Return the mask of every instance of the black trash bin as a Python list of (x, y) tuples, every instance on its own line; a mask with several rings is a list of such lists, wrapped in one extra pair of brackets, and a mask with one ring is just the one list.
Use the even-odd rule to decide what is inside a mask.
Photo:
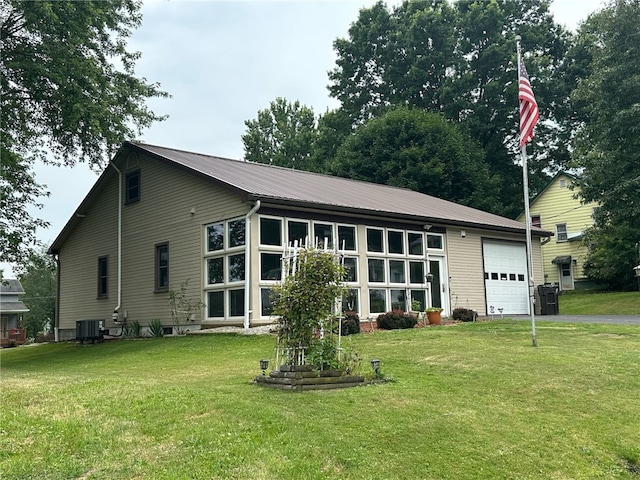
[(539, 285), (538, 290), (541, 306), (541, 315), (559, 315), (558, 302), (558, 294), (559, 288), (555, 285), (546, 284), (544, 285)]

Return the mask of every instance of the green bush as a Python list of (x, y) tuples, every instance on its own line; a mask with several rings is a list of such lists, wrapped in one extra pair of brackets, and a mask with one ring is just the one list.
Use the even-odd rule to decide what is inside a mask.
[(414, 316), (398, 310), (393, 311), (378, 315), (377, 320), (376, 320), (378, 328), (387, 330), (398, 329), (407, 329), (414, 328), (417, 323), (417, 318)]
[(341, 336), (345, 336), (360, 333), (360, 320), (358, 314), (355, 312), (350, 311), (348, 312), (344, 312), (344, 317), (342, 320)]
[(154, 319), (149, 325), (149, 330), (152, 336), (156, 337), (160, 337), (164, 336), (164, 331), (162, 323), (160, 319)]
[(466, 322), (470, 322), (475, 321), (477, 314), (474, 310), (469, 309), (465, 308), (455, 308), (452, 313), (452, 319)]

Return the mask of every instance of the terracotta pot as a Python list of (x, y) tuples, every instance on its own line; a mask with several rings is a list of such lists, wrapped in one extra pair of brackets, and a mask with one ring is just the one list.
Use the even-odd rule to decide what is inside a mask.
[(427, 316), (429, 324), (438, 325), (442, 324), (441, 323), (441, 312), (435, 311), (431, 312), (427, 312)]

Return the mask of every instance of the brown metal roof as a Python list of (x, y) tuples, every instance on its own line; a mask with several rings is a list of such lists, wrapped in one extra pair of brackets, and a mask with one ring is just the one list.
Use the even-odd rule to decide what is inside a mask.
[[(266, 201), (288, 205), (307, 206), (334, 211), (348, 211), (353, 213), (372, 214), (448, 224), (506, 231), (525, 232), (525, 225), (518, 221), (406, 189), (262, 164), (228, 159), (146, 144), (127, 142), (126, 146), (131, 146), (225, 184), (231, 188), (246, 193), (250, 199)], [(534, 235), (548, 236), (549, 232), (534, 228)]]

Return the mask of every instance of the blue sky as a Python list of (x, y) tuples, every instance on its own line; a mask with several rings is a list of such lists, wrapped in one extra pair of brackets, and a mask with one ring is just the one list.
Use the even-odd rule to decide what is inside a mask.
[[(130, 40), (129, 47), (142, 53), (135, 73), (151, 82), (158, 82), (173, 98), (151, 100), (148, 104), (157, 114), (169, 114), (169, 119), (146, 130), (138, 139), (148, 143), (232, 158), (243, 158), (241, 135), (245, 132), (245, 120), (253, 119), (278, 96), (312, 107), (317, 114), (339, 105), (328, 95), (328, 71), (334, 67), (335, 57), (332, 44), (337, 37), (346, 37), (350, 24), (356, 20), (360, 9), (376, 2), (370, 0), (278, 1), (243, 0), (229, 1), (201, 0), (145, 0), (142, 11), (143, 23)], [(32, 213), (51, 223), (50, 228), (38, 230), (38, 239), (48, 245), (53, 241), (98, 177), (84, 164), (71, 168), (36, 165), (36, 179), (47, 185), (51, 195), (43, 200), (44, 208)], [(603, 0), (553, 0), (551, 8), (557, 21), (572, 29), (589, 14), (601, 7)], [(6, 278), (12, 276), (8, 264), (0, 264)]]

